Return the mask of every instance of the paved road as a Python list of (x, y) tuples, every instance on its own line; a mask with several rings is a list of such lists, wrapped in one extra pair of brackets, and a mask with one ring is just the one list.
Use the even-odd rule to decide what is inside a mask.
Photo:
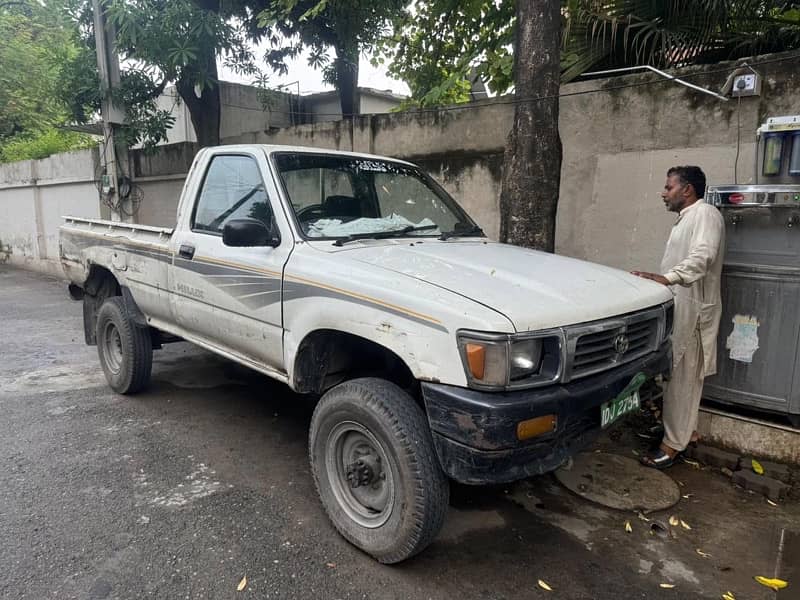
[[(544, 477), (506, 488), (479, 489), (455, 487), (445, 530), (425, 553), (396, 567), (381, 566), (343, 541), (328, 523), (316, 498), (307, 465), (306, 434), (311, 409), (285, 387), (186, 344), (175, 344), (156, 354), (153, 385), (147, 392), (131, 398), (114, 395), (105, 384), (94, 349), (83, 344), (80, 304), (68, 301), (63, 282), (0, 266), (0, 598), (369, 598), (500, 599), (541, 598), (606, 599), (718, 597), (726, 584), (714, 580), (735, 575), (739, 562), (693, 565), (695, 540), (661, 547), (638, 527), (632, 536), (621, 527), (627, 516), (587, 505)], [(542, 578), (555, 590), (547, 593), (536, 585)], [(241, 593), (235, 587), (245, 575), (248, 587)], [(670, 581), (677, 587), (666, 591), (658, 583)], [(749, 571), (730, 581), (750, 581)]]

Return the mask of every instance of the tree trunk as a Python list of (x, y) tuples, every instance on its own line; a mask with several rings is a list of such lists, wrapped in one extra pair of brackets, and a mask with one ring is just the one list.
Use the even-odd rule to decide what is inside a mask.
[(217, 64), (216, 55), (213, 49), (208, 50), (204, 49), (198, 62), (205, 67), (207, 82), (201, 91), (199, 99), (195, 91), (194, 79), (189, 72), (184, 71), (178, 79), (175, 86), (189, 111), (197, 141), (201, 148), (208, 146), (218, 146), (220, 141), (219, 128), (220, 124), (221, 102), (219, 92), (219, 82), (217, 78)]
[(335, 86), (339, 93), (341, 110), (343, 118), (347, 118), (360, 113), (360, 101), (358, 91), (359, 55), (359, 51), (349, 52), (340, 48), (336, 48), (337, 57), (335, 60), (336, 78), (336, 82)]
[(558, 130), (560, 61), (560, 2), (556, 0), (518, 0), (516, 8), (516, 35), (514, 57), (515, 95), (516, 101), (513, 125), (506, 144), (500, 203), (500, 239), (504, 242), (554, 252), (556, 215), (559, 192), (562, 148)]

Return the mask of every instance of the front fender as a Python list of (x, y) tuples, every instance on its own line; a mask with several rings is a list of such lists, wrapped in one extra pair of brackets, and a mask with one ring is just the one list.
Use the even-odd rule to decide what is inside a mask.
[(455, 385), (466, 385), (466, 378), (458, 353), (455, 334), (440, 324), (426, 323), (421, 320), (402, 316), (342, 299), (316, 297), (312, 299), (292, 300), (285, 302), (286, 327), (284, 334), (284, 357), (290, 381), (294, 381), (295, 357), (302, 342), (306, 337), (318, 330), (329, 330), (348, 334), (368, 340), (386, 348), (402, 360), (416, 379), (424, 381), (445, 382)]

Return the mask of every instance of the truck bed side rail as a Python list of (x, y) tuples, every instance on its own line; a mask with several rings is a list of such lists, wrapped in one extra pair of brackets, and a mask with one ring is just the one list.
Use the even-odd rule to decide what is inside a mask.
[(117, 221), (113, 221), (70, 216), (62, 216), (66, 224), (87, 224), (101, 228), (105, 227), (109, 230), (121, 231), (128, 230), (132, 232), (145, 231), (159, 234), (169, 236), (173, 233), (174, 229), (139, 224), (125, 223)]

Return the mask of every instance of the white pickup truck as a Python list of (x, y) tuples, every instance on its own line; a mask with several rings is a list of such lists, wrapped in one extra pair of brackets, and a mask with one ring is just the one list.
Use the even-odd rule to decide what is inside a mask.
[(503, 483), (554, 470), (615, 419), (638, 406), (638, 389), (645, 380), (669, 371), (672, 295), (665, 287), (604, 266), (489, 241), (477, 225), (438, 184), (413, 164), (383, 157), (292, 147), (244, 145), (201, 149), (192, 165), (178, 207), (175, 229), (69, 217), (61, 228), (61, 258), (74, 299), (83, 299), (86, 343), (97, 345), (100, 362), (112, 389), (126, 395), (144, 389), (151, 375), (152, 351), (168, 341), (185, 340), (273, 377), (318, 400), (310, 426), (309, 449), (311, 468), (321, 501), (334, 526), (351, 542), (383, 563), (396, 563), (424, 549), (439, 532), (448, 506), (449, 478), (467, 484)]

